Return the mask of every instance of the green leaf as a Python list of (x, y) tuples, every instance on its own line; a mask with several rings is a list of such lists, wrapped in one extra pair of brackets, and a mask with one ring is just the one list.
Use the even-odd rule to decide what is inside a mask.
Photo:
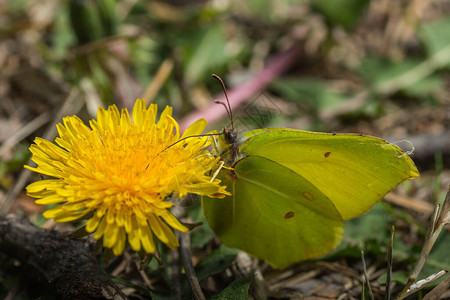
[(138, 39), (130, 41), (129, 46), (131, 65), (135, 71), (134, 73), (137, 79), (142, 86), (146, 86), (150, 82), (153, 80), (152, 75), (149, 71), (150, 70), (158, 68), (161, 63), (161, 61), (157, 54), (158, 44), (153, 40), (149, 37), (144, 36)]
[(433, 74), (420, 81), (403, 89), (404, 94), (412, 97), (423, 98), (433, 96), (443, 89), (445, 85), (444, 78), (437, 74)]
[(302, 104), (313, 110), (318, 111), (341, 102), (347, 99), (346, 95), (337, 92), (329, 88), (325, 83), (313, 78), (303, 78), (297, 79), (278, 79), (271, 84), (271, 87), (285, 99), (292, 102)]
[(164, 295), (160, 295), (156, 293), (152, 292), (150, 292), (151, 298), (153, 300), (177, 300), (177, 298), (176, 296), (166, 295), (168, 296)]
[(186, 79), (195, 83), (206, 76), (210, 76), (211, 72), (223, 65), (228, 61), (228, 57), (225, 51), (226, 45), (224, 34), (221, 26), (217, 23), (210, 26), (203, 30), (197, 30), (195, 34), (199, 38), (188, 40), (193, 47), (189, 50), (190, 54), (187, 58), (186, 69)]
[(363, 59), (359, 68), (361, 76), (366, 79), (371, 86), (375, 86), (379, 85), (384, 82), (387, 82), (395, 78), (417, 66), (421, 61), (415, 60), (410, 59), (398, 62), (394, 62), (373, 57)]
[(344, 238), (349, 241), (352, 241), (362, 245), (369, 240), (374, 240), (383, 244), (388, 242), (388, 237), (387, 233), (392, 223), (390, 216), (386, 210), (384, 209), (382, 204), (376, 204), (370, 211), (364, 215), (358, 218), (347, 221), (345, 224)]
[(145, 288), (126, 280), (115, 276), (112, 276), (112, 280), (117, 283), (121, 284), (127, 287), (130, 287), (143, 294), (143, 295), (152, 296), (152, 299), (162, 299), (160, 298), (153, 298), (153, 293)]
[[(65, 54), (66, 56), (68, 51), (70, 46), (75, 43), (76, 37), (74, 33), (70, 28), (68, 12), (67, 10), (61, 10), (55, 17), (55, 21), (53, 27), (53, 31), (51, 36), (52, 40), (52, 59), (58, 59), (60, 60), (65, 59)], [(58, 65), (59, 69), (61, 67)]]
[(441, 50), (450, 45), (450, 17), (449, 17), (433, 22), (422, 25), (419, 30), (419, 35), (427, 51), (429, 57), (430, 57), (436, 54)]
[[(391, 277), (391, 282), (395, 282), (401, 284), (406, 284), (404, 283), (408, 281), (409, 275), (407, 272), (403, 271), (399, 272), (392, 272)], [(377, 282), (383, 285), (387, 282), (386, 281), (387, 273), (383, 274), (377, 279)]]
[(117, 34), (118, 21), (119, 22), (116, 9), (117, 9), (117, 5), (116, 0), (97, 0), (98, 11), (102, 26), (105, 36), (109, 36)]
[(211, 228), (210, 228), (204, 215), (201, 208), (201, 202), (197, 201), (193, 206), (188, 209), (188, 213), (193, 223), (200, 222), (204, 223), (202, 225), (195, 228), (191, 232), (191, 246), (194, 248), (201, 248), (205, 246), (213, 237), (214, 233)]
[(201, 281), (212, 275), (220, 273), (229, 268), (236, 257), (238, 250), (221, 245), (221, 246), (199, 262), (195, 267), (197, 277), (199, 281)]
[(68, 235), (69, 238), (80, 239), (78, 238), (83, 238), (91, 234), (92, 233), (87, 232), (86, 229), (86, 225), (85, 225), (81, 227), (80, 228), (73, 232)]
[(316, 0), (312, 2), (312, 7), (324, 15), (325, 18), (333, 25), (340, 25), (347, 29), (352, 28), (359, 19), (360, 17), (364, 15), (363, 12), (369, 2), (368, 0), (335, 0), (331, 1), (325, 0)]
[(218, 294), (208, 299), (210, 300), (235, 300), (250, 299), (248, 295), (248, 292), (250, 284), (253, 278), (251, 277), (247, 277), (249, 278), (245, 278), (237, 279), (221, 292)]
[(68, 4), (69, 4), (69, 12), (71, 25), (74, 32), (78, 39), (78, 43), (81, 45), (94, 41), (101, 38), (104, 34), (99, 14), (97, 5), (97, 1), (83, 0), (70, 0)]
[[(393, 223), (392, 215), (388, 209), (386, 203), (377, 203), (370, 211), (359, 218), (350, 220), (345, 223), (344, 242), (338, 250), (341, 251), (347, 247), (357, 244), (360, 249), (364, 249), (367, 253), (372, 252), (377, 254), (381, 253), (385, 253), (389, 242), (389, 238), (391, 227)], [(399, 235), (394, 235), (393, 252), (394, 261), (398, 262), (401, 261), (410, 260), (412, 251), (412, 247), (404, 243)]]
[[(422, 64), (422, 61), (414, 59), (408, 59), (398, 62), (383, 60), (376, 58), (367, 58), (362, 61), (359, 69), (362, 77), (366, 79), (370, 88), (376, 93), (386, 93), (386, 86), (390, 84), (393, 81), (406, 74), (411, 74), (408, 79), (398, 83), (397, 90), (414, 97), (422, 98), (426, 96), (432, 96), (444, 86), (443, 78), (437, 75), (433, 74), (427, 76), (425, 75), (418, 77), (414, 74)], [(392, 92), (389, 88), (387, 91)]]

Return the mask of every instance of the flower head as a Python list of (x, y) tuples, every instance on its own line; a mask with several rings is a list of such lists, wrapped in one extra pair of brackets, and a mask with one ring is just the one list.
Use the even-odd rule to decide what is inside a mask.
[(27, 195), (37, 198), (36, 203), (45, 205), (58, 204), (44, 213), (45, 218), (54, 218), (56, 222), (74, 221), (87, 215), (86, 231), (93, 234), (95, 239), (103, 238), (103, 247), (110, 248), (116, 256), (123, 252), (127, 239), (133, 250), (138, 251), (142, 249), (148, 253), (155, 253), (154, 236), (171, 248), (178, 247), (178, 242), (170, 227), (185, 233), (187, 229), (167, 210), (173, 205), (165, 199), (173, 193), (180, 198), (189, 193), (221, 198), (229, 194), (216, 178), (208, 176), (210, 170), (216, 166), (218, 160), (205, 149), (210, 143), (207, 137), (182, 138), (201, 134), (206, 125), (206, 121), (202, 119), (195, 122), (180, 136), (178, 124), (171, 116), (172, 108), (167, 106), (156, 123), (157, 106), (153, 103), (147, 109), (143, 100), (137, 100), (133, 109), (133, 121), (125, 108), (120, 112), (114, 104), (107, 109), (99, 108), (96, 120), (90, 120), (90, 129), (76, 116), (65, 117), (62, 124), (56, 124), (59, 135), (54, 144), (38, 137), (30, 148), (33, 155), (32, 160), (37, 164), (36, 168), (24, 166), (31, 170), (55, 178), (35, 182), (27, 186)]

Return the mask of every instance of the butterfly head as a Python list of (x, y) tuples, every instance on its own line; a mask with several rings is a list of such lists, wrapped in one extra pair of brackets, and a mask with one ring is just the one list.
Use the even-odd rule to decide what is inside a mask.
[(225, 127), (222, 132), (224, 136), (225, 141), (229, 144), (233, 144), (237, 143), (237, 133), (234, 129), (233, 127), (227, 128), (229, 127)]

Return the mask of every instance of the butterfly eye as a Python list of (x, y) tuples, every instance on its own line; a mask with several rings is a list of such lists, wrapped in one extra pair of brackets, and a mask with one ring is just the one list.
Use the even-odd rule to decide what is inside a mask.
[(237, 133), (231, 128), (224, 128), (223, 135), (224, 133), (224, 137), (227, 143), (232, 144), (236, 142), (237, 138)]

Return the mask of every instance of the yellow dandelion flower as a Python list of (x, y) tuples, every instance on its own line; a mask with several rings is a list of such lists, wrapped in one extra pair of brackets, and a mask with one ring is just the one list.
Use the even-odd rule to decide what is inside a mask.
[(120, 112), (114, 104), (107, 109), (99, 108), (96, 120), (90, 120), (90, 129), (76, 116), (65, 117), (62, 124), (56, 124), (59, 135), (53, 143), (38, 137), (30, 148), (33, 155), (32, 160), (37, 164), (36, 168), (25, 166), (27, 169), (56, 178), (34, 182), (27, 186), (27, 195), (37, 198), (36, 203), (44, 205), (60, 204), (44, 212), (44, 218), (53, 218), (57, 222), (67, 222), (76, 220), (91, 213), (86, 225), (87, 232), (94, 233), (94, 239), (103, 238), (104, 247), (112, 249), (114, 255), (119, 255), (123, 252), (127, 239), (133, 250), (155, 253), (154, 236), (173, 249), (179, 245), (171, 227), (185, 233), (187, 229), (167, 210), (173, 205), (165, 199), (173, 194), (181, 198), (190, 193), (221, 198), (229, 194), (216, 178), (211, 178), (209, 171), (215, 168), (218, 161), (206, 148), (210, 143), (207, 137), (192, 137), (176, 143), (185, 137), (202, 134), (207, 122), (202, 119), (195, 122), (180, 136), (178, 123), (171, 117), (172, 108), (167, 106), (156, 123), (157, 107), (154, 103), (147, 109), (144, 100), (137, 100), (133, 108), (132, 121), (126, 108)]

